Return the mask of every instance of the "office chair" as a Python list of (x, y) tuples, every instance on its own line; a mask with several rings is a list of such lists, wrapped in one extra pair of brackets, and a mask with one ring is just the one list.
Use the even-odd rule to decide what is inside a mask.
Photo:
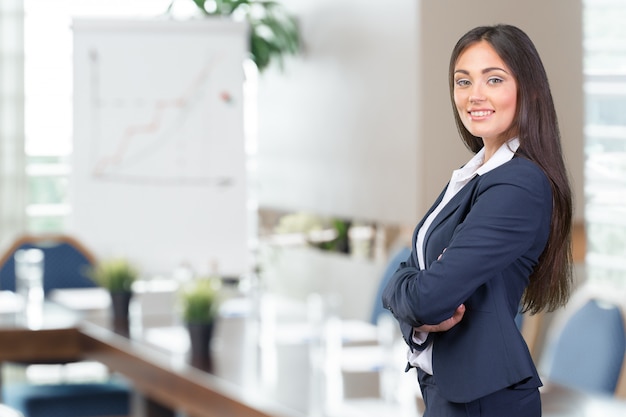
[(406, 346), (401, 337), (397, 323), (389, 311), (382, 307), (382, 292), (401, 263), (409, 259), (411, 248), (404, 246), (391, 253), (380, 277), (376, 294), (373, 300), (369, 324), (377, 326), (378, 342), (373, 345), (342, 346), (341, 355), (341, 372), (343, 395), (342, 412), (348, 415), (355, 415), (370, 413), (382, 404), (395, 404), (394, 414), (403, 415), (420, 415), (425, 410), (420, 392), (412, 374), (404, 372)]
[(617, 394), (620, 379), (623, 379), (624, 357), (626, 350), (626, 334), (623, 308), (616, 303), (602, 300), (598, 298), (589, 298), (581, 306), (576, 308), (570, 316), (566, 318), (547, 348), (544, 366), (548, 380), (571, 387), (587, 391), (612, 395)]
[[(390, 356), (392, 352), (395, 338), (400, 336), (397, 331), (397, 325), (390, 312), (383, 307), (382, 300), (382, 294), (384, 289), (401, 263), (407, 260), (411, 252), (410, 247), (402, 247), (391, 254), (378, 283), (377, 291), (372, 303), (372, 308), (369, 320), (369, 324), (376, 326), (378, 334), (378, 342), (373, 345), (342, 346), (341, 355), (341, 366), (344, 385), (344, 398), (352, 397), (356, 395), (351, 393), (350, 386), (354, 384), (360, 386), (362, 391), (368, 391), (373, 392), (375, 388), (384, 396), (384, 387), (380, 379), (387, 379), (385, 372), (389, 366)], [(368, 384), (368, 380), (373, 378), (378, 381), (374, 384)], [(378, 385), (374, 388), (368, 385)]]
[(537, 359), (540, 346), (541, 333), (544, 326), (545, 313), (542, 312), (531, 315), (531, 313), (519, 311), (515, 318), (515, 322), (523, 337), (527, 345), (533, 359)]
[[(2, 398), (6, 404), (24, 413), (24, 417), (92, 417), (118, 415), (125, 416), (130, 414), (130, 402), (131, 390), (125, 381), (110, 378), (110, 380), (86, 383), (69, 381), (61, 383), (34, 384), (27, 381), (2, 384)], [(44, 252), (44, 268), (43, 289), (46, 296), (54, 289), (97, 287), (86, 275), (86, 269), (95, 263), (95, 258), (91, 252), (75, 238), (67, 235), (26, 235), (18, 238), (0, 257), (0, 290), (15, 291), (15, 264), (13, 256), (20, 249), (38, 248)], [(26, 366), (30, 364), (19, 364)]]
[(381, 314), (391, 314), (382, 306), (382, 294), (384, 289), (397, 269), (400, 265), (400, 263), (406, 261), (410, 255), (411, 251), (410, 247), (402, 247), (393, 254), (387, 264), (382, 275), (375, 298), (373, 301), (373, 306), (370, 321), (372, 324), (376, 325)]
[(26, 235), (18, 238), (13, 243), (0, 257), (0, 290), (15, 291), (15, 266), (14, 255), (18, 250), (36, 248), (41, 249), (44, 254), (44, 294), (48, 295), (52, 289), (79, 288), (87, 288), (96, 287), (95, 283), (85, 275), (86, 268), (94, 264), (95, 259), (89, 250), (76, 239), (67, 235)]

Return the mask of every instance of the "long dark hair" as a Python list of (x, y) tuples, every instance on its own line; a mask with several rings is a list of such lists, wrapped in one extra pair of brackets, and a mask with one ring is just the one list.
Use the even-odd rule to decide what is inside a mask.
[(450, 59), (449, 76), (450, 93), (456, 124), (462, 139), (468, 148), (476, 154), (483, 146), (482, 139), (471, 134), (462, 123), (454, 104), (454, 68), (459, 56), (467, 47), (483, 40), (489, 43), (512, 72), (517, 82), (517, 111), (510, 132), (518, 136), (520, 145), (515, 155), (534, 161), (545, 173), (551, 184), (553, 199), (553, 207), (550, 232), (547, 244), (531, 276), (530, 281), (522, 299), (523, 310), (534, 314), (545, 309), (551, 311), (563, 305), (568, 301), (572, 286), (571, 228), (572, 224), (572, 196), (567, 173), (564, 163), (557, 117), (546, 73), (538, 53), (531, 39), (519, 28), (509, 25), (480, 26), (466, 33), (455, 45)]

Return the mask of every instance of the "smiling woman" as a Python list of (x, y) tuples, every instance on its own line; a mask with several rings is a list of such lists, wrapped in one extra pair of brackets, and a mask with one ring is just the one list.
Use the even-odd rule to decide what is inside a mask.
[(454, 116), (462, 139), (475, 154), (463, 167), (454, 171), (448, 184), (414, 232), (411, 254), (395, 273), (382, 293), (383, 304), (399, 322), (408, 350), (408, 367), (416, 368), (426, 408), (425, 417), (500, 417), (537, 417), (541, 415), (541, 403), (538, 389), (542, 384), (525, 342), (518, 330), (515, 319), (521, 305), (524, 311), (536, 312), (555, 309), (568, 301), (571, 284), (571, 259), (570, 246), (572, 207), (571, 193), (563, 160), (556, 114), (543, 64), (532, 42), (522, 30), (510, 25), (476, 27), (461, 38), (452, 51), (449, 70), (450, 94), (455, 109)]
[(485, 163), (506, 140), (516, 135), (512, 128), (516, 127), (513, 123), (516, 111), (517, 91), (517, 83), (507, 66), (487, 41), (481, 41), (469, 47), (459, 56), (454, 73), (454, 99), (457, 110), (464, 125), (473, 135), (482, 138), (485, 146)]

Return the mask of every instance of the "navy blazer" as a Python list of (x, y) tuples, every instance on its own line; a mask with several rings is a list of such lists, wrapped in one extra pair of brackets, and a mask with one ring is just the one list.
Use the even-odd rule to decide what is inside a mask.
[[(437, 324), (451, 317), (460, 304), (465, 303), (466, 311), (461, 322), (447, 332), (430, 333), (428, 338), (434, 342), (432, 356), (434, 377), (442, 396), (452, 402), (469, 402), (507, 387), (522, 383), (527, 387), (540, 387), (541, 383), (527, 346), (515, 323), (521, 298), (532, 271), (545, 247), (549, 233), (552, 208), (552, 192), (547, 177), (537, 165), (525, 158), (517, 156), (502, 165), (480, 176), (475, 177), (461, 189), (436, 217), (427, 232), (424, 243), (426, 269), (420, 270), (415, 249), (417, 232), (424, 220), (417, 225), (413, 237), (412, 253), (407, 261), (402, 263), (383, 292), (383, 304), (399, 321), (404, 339), (412, 349), (424, 349), (412, 341), (412, 328), (425, 324)], [(442, 193), (424, 219), (442, 201)]]

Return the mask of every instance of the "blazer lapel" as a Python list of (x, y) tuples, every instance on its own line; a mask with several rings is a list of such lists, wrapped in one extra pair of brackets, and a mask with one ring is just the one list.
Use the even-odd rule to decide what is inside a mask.
[(442, 200), (444, 196), (448, 186), (447, 184), (434, 203), (420, 221), (415, 228), (413, 233), (412, 242), (413, 246), (412, 247), (412, 259), (416, 267), (419, 268), (419, 264), (417, 252), (417, 238), (418, 232), (429, 215), (432, 213)]
[[(472, 193), (478, 183), (478, 175), (473, 178), (460, 190), (456, 193), (453, 197), (437, 215), (427, 231), (424, 240), (424, 245), (427, 245), (431, 234), (433, 230), (453, 213), (457, 209), (467, 196)], [(442, 197), (441, 195), (434, 207), (438, 205)], [(416, 232), (414, 236), (418, 236)], [(433, 210), (432, 208), (429, 213)]]

